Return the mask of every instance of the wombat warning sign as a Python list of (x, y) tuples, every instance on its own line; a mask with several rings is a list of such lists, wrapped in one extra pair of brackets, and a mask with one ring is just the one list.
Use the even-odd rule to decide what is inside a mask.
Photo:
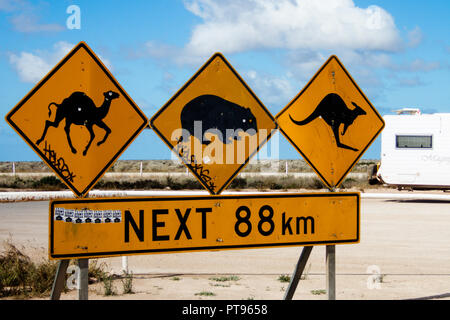
[(215, 53), (206, 63), (153, 117), (150, 121), (150, 125), (179, 159), (183, 162), (206, 189), (212, 194), (219, 194), (233, 179), (238, 173), (270, 138), (276, 129), (276, 124), (273, 117), (257, 97), (224, 57), (219, 53)]

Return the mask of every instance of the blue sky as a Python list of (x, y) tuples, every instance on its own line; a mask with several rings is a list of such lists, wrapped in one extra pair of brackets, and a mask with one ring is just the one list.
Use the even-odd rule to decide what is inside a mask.
[[(90, 1), (62, 1), (0, 0), (0, 113), (6, 115), (53, 66), (79, 41), (85, 41), (102, 59), (122, 86), (149, 118), (185, 83), (214, 52), (222, 52), (273, 115), (278, 113), (304, 86), (331, 54), (337, 55), (380, 114), (384, 115), (403, 107), (420, 107), (424, 113), (450, 112), (450, 21), (450, 2), (445, 0), (419, 1), (415, 0), (230, 0)], [(151, 130), (145, 130), (124, 153), (120, 159), (169, 159), (172, 153)], [(3, 119), (0, 123), (0, 161), (40, 160)], [(275, 137), (279, 142), (279, 158), (297, 159), (301, 155), (281, 136)], [(78, 5), (81, 13), (81, 29), (68, 29), (66, 23), (70, 15), (66, 11), (70, 5)], [(378, 138), (362, 158), (379, 159), (380, 142)]]

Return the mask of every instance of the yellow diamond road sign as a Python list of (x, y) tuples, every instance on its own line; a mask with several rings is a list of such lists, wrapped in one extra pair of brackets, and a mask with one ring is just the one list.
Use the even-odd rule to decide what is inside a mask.
[(331, 56), (303, 89), (276, 117), (281, 132), (302, 155), (329, 188), (337, 187), (341, 184), (344, 178), (384, 127), (384, 121), (336, 56)]
[(148, 123), (146, 117), (89, 47), (82, 41), (32, 89), (6, 116), (6, 120), (16, 131), (38, 154), (68, 186), (78, 196), (84, 196)]
[(274, 118), (224, 57), (219, 53), (215, 53), (206, 63), (150, 120), (150, 125), (162, 139), (184, 163), (211, 194), (219, 194), (258, 151), (271, 136), (276, 128)]

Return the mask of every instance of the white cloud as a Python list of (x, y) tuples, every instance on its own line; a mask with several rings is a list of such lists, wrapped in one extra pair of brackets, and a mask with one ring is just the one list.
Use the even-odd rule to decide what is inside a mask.
[(261, 98), (262, 103), (267, 107), (271, 106), (278, 107), (282, 107), (288, 103), (289, 101), (296, 93), (297, 88), (294, 89), (291, 83), (289, 76), (283, 77), (279, 77), (271, 75), (266, 74), (262, 74), (254, 70), (249, 70), (251, 71), (246, 72), (245, 77), (248, 82), (250, 86), (254, 91), (257, 96)]
[[(260, 50), (282, 49), (287, 53), (289, 65), (298, 78), (315, 71), (332, 53), (337, 54), (341, 52), (349, 56), (353, 56), (362, 61), (369, 53), (375, 60), (371, 64), (381, 63), (388, 64), (387, 53), (396, 52), (405, 46), (395, 25), (393, 17), (385, 10), (377, 6), (362, 8), (357, 7), (352, 0), (184, 0), (185, 8), (200, 18), (201, 22), (194, 26), (188, 42), (183, 48), (152, 41), (148, 41), (137, 49), (128, 51), (128, 58), (139, 58), (150, 57), (164, 62), (169, 61), (182, 65), (188, 64), (197, 65), (203, 62), (216, 52), (228, 54)], [(410, 32), (409, 44), (418, 43), (420, 36), (420, 28)]]
[(429, 62), (425, 61), (422, 59), (418, 58), (413, 61), (408, 65), (407, 64), (406, 69), (407, 71), (416, 72), (428, 72), (436, 70), (441, 68), (441, 64), (437, 61), (433, 61)]
[(20, 79), (24, 82), (36, 83), (48, 73), (55, 64), (61, 59), (73, 48), (72, 44), (62, 41), (60, 41), (53, 46), (53, 52), (38, 50), (34, 53), (26, 52), (22, 52), (18, 54), (9, 54), (9, 61), (18, 73)]
[[(73, 49), (74, 45), (64, 41), (60, 41), (53, 45), (52, 51), (44, 50), (37, 50), (33, 53), (24, 51), (18, 54), (10, 53), (9, 56), (9, 61), (19, 75), (20, 80), (24, 82), (35, 83), (42, 79), (63, 57)], [(109, 70), (111, 69), (111, 65), (109, 61), (99, 56), (99, 57)]]
[(153, 41), (148, 41), (136, 49), (131, 49), (127, 48), (126, 53), (127, 57), (133, 59), (149, 57), (157, 59), (170, 59), (168, 60), (174, 59), (175, 54), (178, 50), (179, 53), (179, 48), (176, 48), (170, 45)]
[(28, 82), (35, 83), (41, 79), (52, 67), (42, 58), (38, 56), (31, 53), (25, 52), (21, 52), (19, 55), (11, 54), (9, 58), (10, 63), (14, 66), (20, 78), (24, 82)]
[(312, 77), (318, 69), (326, 60), (330, 56), (317, 51), (311, 50), (293, 50), (288, 52), (286, 61), (286, 65), (295, 77), (300, 80), (304, 81)]
[(14, 30), (25, 33), (50, 32), (58, 32), (65, 29), (64, 25), (53, 23), (41, 23), (40, 21), (39, 12), (45, 7), (45, 3), (34, 4), (26, 0), (0, 0), (0, 10), (12, 15), (9, 20), (12, 25)]
[(411, 47), (416, 47), (422, 42), (423, 38), (423, 34), (421, 30), (417, 25), (414, 29), (408, 32), (408, 46)]
[(11, 0), (0, 0), (0, 11), (4, 11), (8, 12), (14, 10), (15, 6), (15, 3)]
[(64, 30), (64, 26), (59, 24), (45, 24), (39, 23), (39, 19), (33, 14), (29, 13), (22, 13), (12, 17), (10, 20), (15, 30), (21, 32), (26, 33), (49, 32), (56, 32)]
[(209, 0), (185, 0), (185, 7), (194, 14), (201, 18), (203, 22), (195, 27), (190, 40), (186, 47), (187, 52), (201, 56), (207, 56), (216, 51), (231, 53), (257, 49), (278, 48), (294, 50), (305, 49), (312, 50), (335, 49), (396, 51), (401, 47), (401, 40), (393, 19), (391, 15), (383, 9), (377, 6), (370, 6), (364, 9), (356, 6), (352, 0), (233, 0), (226, 1)]
[(441, 62), (437, 61), (426, 61), (420, 58), (417, 58), (412, 61), (395, 62), (390, 59), (386, 59), (383, 64), (377, 66), (380, 67), (384, 67), (389, 70), (394, 72), (421, 73), (434, 71), (442, 68)]
[(402, 87), (415, 87), (422, 86), (426, 84), (419, 76), (413, 76), (415, 77), (407, 78), (400, 78), (397, 80), (397, 84)]

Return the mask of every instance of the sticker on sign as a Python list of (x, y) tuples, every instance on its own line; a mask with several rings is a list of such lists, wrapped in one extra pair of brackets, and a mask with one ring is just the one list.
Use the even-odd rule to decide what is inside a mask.
[[(50, 239), (49, 250), (51, 259), (88, 258), (123, 255), (233, 249), (349, 243), (359, 243), (360, 207), (360, 193), (318, 193), (307, 194), (285, 193), (283, 194), (260, 194), (205, 196), (118, 198), (76, 199), (55, 200), (50, 203)], [(122, 213), (119, 221), (112, 223), (66, 223), (64, 219), (56, 219), (55, 216), (62, 213), (73, 213), (78, 210), (84, 212), (92, 210), (95, 219), (96, 212)]]

